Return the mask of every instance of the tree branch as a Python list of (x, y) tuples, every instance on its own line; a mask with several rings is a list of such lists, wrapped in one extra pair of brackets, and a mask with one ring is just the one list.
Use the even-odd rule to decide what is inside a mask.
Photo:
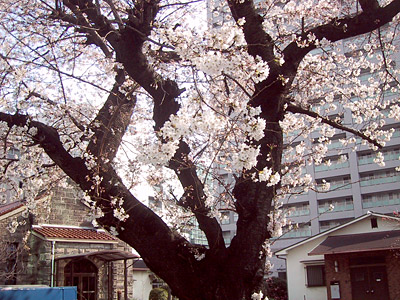
[[(65, 150), (56, 129), (43, 123), (30, 120), (28, 116), (19, 114), (12, 115), (0, 112), (0, 121), (6, 122), (9, 128), (14, 126), (31, 129), (35, 127), (36, 133), (31, 138), (39, 144), (54, 162), (90, 196), (96, 201), (97, 206), (102, 209), (104, 216), (98, 219), (98, 223), (109, 229), (114, 226), (119, 234), (119, 238), (135, 248), (138, 252), (142, 254), (148, 266), (159, 275), (165, 278), (172, 278), (171, 282), (177, 286), (186, 279), (193, 283), (192, 288), (193, 292), (198, 289), (196, 275), (191, 269), (197, 264), (194, 254), (198, 251), (196, 246), (190, 245), (184, 238), (174, 231), (170, 230), (160, 217), (135, 198), (125, 186), (120, 178), (112, 167), (100, 169), (96, 174), (102, 178), (101, 183), (92, 180), (94, 174), (86, 167), (84, 159), (73, 157)], [(117, 219), (113, 213), (115, 208), (111, 202), (115, 197), (122, 200), (121, 208), (130, 216), (124, 221)], [(92, 185), (100, 185), (98, 189), (93, 189)], [(121, 227), (130, 228), (126, 231)], [(175, 268), (169, 267), (171, 264)], [(175, 267), (179, 270), (178, 274)]]
[(237, 23), (242, 17), (246, 20), (242, 28), (248, 47), (248, 53), (254, 57), (259, 56), (266, 62), (268, 62), (272, 71), (276, 70), (279, 66), (275, 61), (274, 51), (273, 53), (274, 44), (273, 40), (264, 30), (262, 24), (264, 20), (256, 11), (253, 0), (235, 1), (237, 0), (228, 0), (228, 4), (230, 8), (232, 15)]
[[(69, 20), (74, 21), (75, 25), (79, 25), (79, 29), (84, 32), (87, 33), (90, 38), (88, 41), (91, 40), (95, 44), (102, 50), (106, 57), (111, 57), (112, 53), (109, 49), (105, 42), (100, 35), (97, 29), (93, 28), (79, 8), (68, 0), (64, 0), (64, 5), (69, 8), (76, 17), (75, 21), (67, 17), (69, 16), (64, 14), (59, 11), (60, 17), (65, 21)], [(104, 26), (105, 22), (102, 25)]]
[(376, 0), (358, 0), (359, 3), (363, 11), (368, 12), (368, 11), (372, 11), (379, 8), (379, 2)]
[(132, 95), (134, 87), (124, 95), (120, 90), (121, 85), (125, 82), (125, 72), (121, 68), (116, 76), (116, 81), (106, 101), (91, 125), (94, 135), (87, 148), (87, 151), (102, 161), (112, 161), (114, 158), (121, 143), (123, 135), (124, 135), (129, 124), (136, 102), (136, 97)]
[[(347, 17), (339, 19), (333, 19), (330, 23), (315, 27), (307, 31), (298, 37), (304, 41), (308, 42), (307, 37), (313, 34), (319, 42), (325, 38), (326, 39), (333, 42), (370, 32), (390, 22), (400, 11), (400, 0), (393, 0), (391, 3), (384, 7), (380, 7), (375, 0), (361, 0), (360, 3), (365, 10), (361, 13), (352, 17)], [(316, 48), (315, 42), (310, 42), (306, 47), (299, 47), (296, 41), (294, 41), (287, 46), (283, 51), (285, 62), (282, 66), (283, 74), (285, 76), (292, 76), (295, 72), (300, 62), (308, 52)]]
[[(184, 89), (179, 89), (177, 83), (169, 79), (164, 79), (151, 67), (142, 51), (142, 47), (151, 31), (153, 22), (159, 9), (159, 0), (136, 1), (134, 9), (130, 10), (125, 28), (118, 31), (119, 38), (115, 39), (116, 34), (109, 34), (112, 29), (106, 18), (100, 15), (91, 1), (87, 0), (78, 1), (72, 0), (64, 0), (65, 4), (72, 10), (78, 6), (88, 19), (98, 27), (96, 32), (110, 43), (116, 52), (117, 61), (123, 64), (127, 73), (152, 96), (154, 101), (153, 116), (155, 123), (154, 129), (158, 132), (169, 119), (171, 115), (175, 115), (180, 107), (177, 99)], [(171, 169), (175, 171), (185, 191), (192, 191), (186, 199), (192, 211), (198, 220), (200, 228), (205, 232), (211, 249), (225, 249), (221, 228), (215, 218), (210, 217), (210, 209), (205, 204), (205, 196), (201, 182), (198, 178), (195, 165), (189, 159), (190, 148), (185, 142), (181, 141), (177, 150), (169, 165)], [(98, 149), (92, 149), (95, 153)]]
[(288, 111), (294, 113), (298, 113), (307, 115), (316, 119), (321, 120), (322, 123), (329, 125), (337, 129), (345, 131), (353, 134), (365, 140), (379, 148), (380, 148), (384, 147), (376, 141), (372, 139), (361, 132), (342, 125), (334, 121), (330, 120), (327, 118), (320, 116), (318, 113), (301, 108), (292, 104), (288, 104), (286, 111)]

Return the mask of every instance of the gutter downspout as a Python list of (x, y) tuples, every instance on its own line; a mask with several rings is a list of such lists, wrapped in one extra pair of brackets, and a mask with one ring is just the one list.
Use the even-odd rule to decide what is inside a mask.
[(51, 282), (50, 286), (53, 287), (54, 287), (54, 275), (55, 267), (54, 269), (55, 263), (55, 243), (57, 242), (53, 241), (52, 242), (52, 252), (51, 256), (52, 254), (51, 261)]

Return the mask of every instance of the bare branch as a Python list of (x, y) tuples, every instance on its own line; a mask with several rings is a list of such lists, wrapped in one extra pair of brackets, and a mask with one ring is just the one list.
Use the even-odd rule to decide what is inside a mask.
[(302, 108), (289, 103), (286, 110), (293, 113), (298, 113), (307, 115), (316, 119), (321, 120), (321, 122), (340, 130), (346, 131), (355, 135), (365, 140), (379, 148), (383, 148), (383, 145), (379, 144), (377, 141), (372, 139), (361, 132), (342, 125), (338, 123), (327, 118), (320, 116), (318, 113), (311, 111)]
[[(79, 25), (79, 29), (85, 32), (90, 36), (93, 41), (93, 43), (97, 45), (102, 50), (106, 57), (111, 57), (112, 53), (109, 49), (105, 42), (99, 34), (97, 30), (92, 27), (91, 25), (80, 10), (79, 8), (78, 8), (69, 1), (65, 0), (64, 3), (71, 11), (75, 14), (77, 22), (77, 25)], [(66, 20), (66, 16), (61, 16), (62, 19)]]

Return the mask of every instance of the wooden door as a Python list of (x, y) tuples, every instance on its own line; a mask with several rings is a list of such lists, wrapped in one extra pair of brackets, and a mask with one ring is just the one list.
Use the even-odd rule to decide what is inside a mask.
[(376, 300), (389, 299), (388, 285), (387, 282), (386, 270), (385, 266), (366, 266), (353, 268), (351, 270), (352, 297), (352, 300)]

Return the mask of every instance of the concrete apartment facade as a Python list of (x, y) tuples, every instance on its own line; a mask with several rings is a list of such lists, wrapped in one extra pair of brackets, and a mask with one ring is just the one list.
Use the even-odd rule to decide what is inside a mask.
[[(318, 184), (324, 180), (330, 183), (330, 191), (323, 193), (317, 193), (311, 190), (294, 197), (290, 197), (283, 201), (283, 208), (292, 224), (296, 224), (300, 227), (295, 230), (291, 230), (279, 238), (272, 240), (271, 248), (273, 252), (293, 245), (305, 239), (357, 218), (371, 211), (383, 214), (392, 214), (400, 209), (400, 173), (394, 169), (400, 165), (400, 120), (386, 118), (384, 129), (394, 128), (394, 132), (390, 141), (380, 151), (384, 155), (385, 166), (380, 166), (373, 161), (376, 155), (367, 145), (360, 145), (354, 148), (344, 149), (340, 140), (352, 138), (352, 134), (337, 130), (335, 135), (331, 139), (327, 158), (331, 160), (331, 165), (324, 164), (318, 165), (310, 164), (305, 167), (304, 174), (310, 174)], [(216, 27), (231, 22), (229, 8), (219, 5), (220, 1), (208, 1), (208, 19), (211, 27)], [(225, 211), (221, 223), (226, 244), (228, 245), (236, 232), (236, 226), (237, 214), (231, 211)], [(340, 116), (342, 123), (351, 127), (356, 124), (351, 111), (338, 105), (337, 110), (330, 113), (330, 117)], [(271, 260), (273, 267), (271, 275), (286, 278), (286, 266), (284, 260), (272, 256)], [(304, 140), (308, 146), (321, 135), (315, 132), (305, 138), (300, 135), (295, 138), (288, 136), (287, 140), (291, 140), (292, 147)], [(357, 43), (357, 39), (350, 39), (339, 42), (344, 55), (350, 55), (349, 43)], [(360, 80), (366, 82), (373, 74), (367, 72), (360, 74)], [(399, 96), (398, 92), (392, 93), (388, 91), (385, 95), (385, 99), (392, 99)], [(224, 174), (228, 180), (233, 180), (232, 174)], [(344, 154), (347, 158), (345, 162), (338, 158)], [(397, 57), (393, 64), (399, 64), (399, 57)], [(328, 209), (331, 205), (335, 206), (333, 210)]]

